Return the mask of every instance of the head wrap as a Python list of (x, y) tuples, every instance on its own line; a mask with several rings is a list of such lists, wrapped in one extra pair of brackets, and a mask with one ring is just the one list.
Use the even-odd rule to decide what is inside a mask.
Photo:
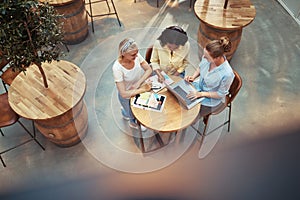
[(134, 44), (136, 44), (136, 43), (133, 39), (129, 38), (128, 41), (123, 44), (120, 49), (120, 53), (122, 54), (126, 53), (129, 48)]

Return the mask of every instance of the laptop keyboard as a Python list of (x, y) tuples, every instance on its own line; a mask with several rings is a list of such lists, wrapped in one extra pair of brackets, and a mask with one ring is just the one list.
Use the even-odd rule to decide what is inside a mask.
[(196, 99), (192, 100), (191, 100), (186, 97), (187, 95), (187, 94), (181, 87), (177, 86), (173, 89), (186, 101), (187, 105), (189, 105), (195, 101), (196, 101)]

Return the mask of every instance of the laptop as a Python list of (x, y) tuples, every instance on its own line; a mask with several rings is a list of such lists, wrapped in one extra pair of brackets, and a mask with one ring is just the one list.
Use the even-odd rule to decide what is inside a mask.
[(189, 99), (186, 97), (189, 92), (192, 91), (196, 91), (192, 84), (182, 79), (179, 82), (171, 84), (170, 85), (166, 84), (167, 89), (175, 96), (186, 109), (190, 109), (192, 108), (199, 103), (204, 100), (204, 97), (199, 98), (194, 100)]

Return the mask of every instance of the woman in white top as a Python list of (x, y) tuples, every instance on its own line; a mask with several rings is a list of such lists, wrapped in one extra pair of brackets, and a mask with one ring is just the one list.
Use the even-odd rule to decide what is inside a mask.
[[(152, 70), (150, 66), (138, 52), (138, 48), (136, 42), (131, 38), (127, 38), (120, 42), (119, 47), (119, 55), (118, 59), (114, 63), (113, 68), (113, 74), (115, 82), (117, 87), (119, 100), (123, 108), (121, 109), (122, 115), (124, 119), (129, 120), (129, 126), (136, 129), (138, 128), (136, 121), (132, 113), (130, 106), (130, 98), (138, 94), (151, 90), (151, 84), (145, 83), (145, 80), (152, 74)], [(144, 127), (142, 130), (146, 130)]]

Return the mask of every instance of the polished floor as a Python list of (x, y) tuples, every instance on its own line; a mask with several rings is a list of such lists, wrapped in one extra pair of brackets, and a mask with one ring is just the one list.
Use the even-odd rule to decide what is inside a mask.
[[(251, 0), (256, 8), (256, 17), (252, 23), (243, 29), (242, 40), (231, 62), (232, 67), (240, 74), (243, 80), (243, 85), (233, 104), (231, 130), (228, 134), (225, 129), (215, 132), (205, 139), (199, 155), (200, 139), (192, 128), (178, 134), (174, 142), (157, 151), (142, 155), (136, 138), (137, 132), (129, 128), (126, 122), (121, 117), (111, 70), (112, 63), (116, 59), (118, 43), (125, 37), (132, 37), (139, 43), (141, 55), (162, 30), (167, 26), (176, 24), (186, 28), (192, 47), (191, 66), (186, 71), (191, 74), (199, 62), (197, 35), (199, 22), (189, 5), (189, 1), (181, 1), (178, 6), (170, 7), (167, 1), (161, 1), (158, 9), (155, 0), (118, 0), (114, 0), (121, 22), (121, 28), (113, 15), (95, 19), (95, 33), (92, 33), (90, 23), (88, 37), (78, 45), (69, 45), (70, 50), (64, 59), (72, 62), (79, 66), (87, 77), (87, 88), (85, 99), (89, 114), (89, 128), (86, 137), (77, 145), (66, 148), (59, 147), (45, 139), (40, 133), (37, 137), (46, 148), (43, 152), (36, 144), (31, 143), (2, 155), (8, 167), (0, 167), (0, 199), (64, 199), (68, 198), (81, 199), (291, 199), (298, 199), (299, 167), (300, 75), (300, 27), (276, 0)], [(5, 137), (0, 138), (0, 151), (14, 143), (24, 139), (26, 135), (19, 126), (4, 128)], [(145, 135), (146, 146), (151, 149), (157, 145), (149, 130)], [(162, 135), (166, 143), (170, 135)], [(21, 119), (28, 125), (28, 121)]]

